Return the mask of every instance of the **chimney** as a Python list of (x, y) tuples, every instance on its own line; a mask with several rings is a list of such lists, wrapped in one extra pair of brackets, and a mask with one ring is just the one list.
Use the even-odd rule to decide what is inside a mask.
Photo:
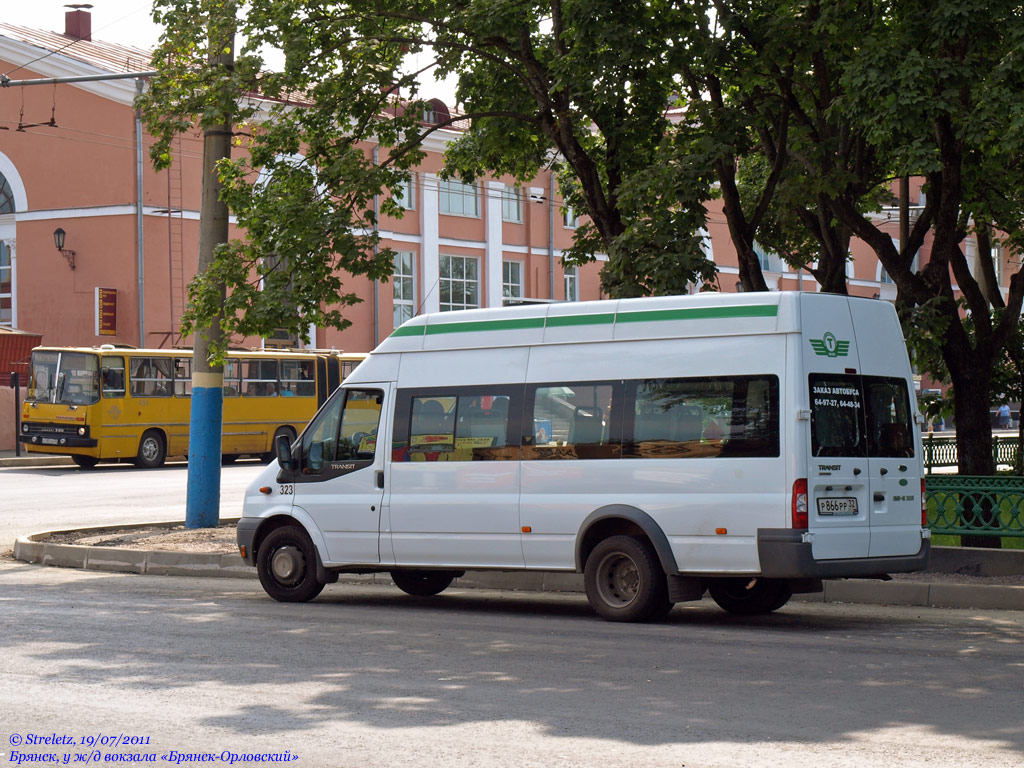
[(83, 9), (91, 9), (92, 5), (83, 4), (81, 5), (67, 5), (65, 7), (74, 9), (65, 12), (65, 30), (64, 35), (76, 40), (80, 40), (91, 41), (91, 15), (89, 11)]

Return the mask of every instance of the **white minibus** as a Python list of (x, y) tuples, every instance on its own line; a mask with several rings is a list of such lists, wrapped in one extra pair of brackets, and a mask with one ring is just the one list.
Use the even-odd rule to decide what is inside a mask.
[(822, 578), (882, 577), (926, 568), (930, 541), (925, 515), (920, 424), (908, 355), (894, 308), (886, 301), (814, 293), (774, 292), (632, 299), (525, 306), (421, 315), (402, 325), (358, 366), (295, 441), (278, 440), (277, 458), (248, 489), (237, 533), (240, 552), (271, 597), (283, 601), (309, 601), (341, 573), (389, 572), (396, 586), (412, 595), (436, 595), (467, 570), (581, 572), (590, 605), (606, 620), (633, 621), (662, 617), (676, 602), (699, 599), (707, 592), (727, 612), (767, 613), (784, 605), (793, 593), (820, 591)]

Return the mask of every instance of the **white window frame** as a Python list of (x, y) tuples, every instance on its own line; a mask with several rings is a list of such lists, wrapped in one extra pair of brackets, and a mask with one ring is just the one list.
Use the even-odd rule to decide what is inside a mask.
[(523, 263), (519, 261), (509, 260), (504, 260), (502, 266), (503, 277), (502, 290), (502, 295), (504, 300), (517, 299), (523, 299)]
[(476, 184), (468, 185), (456, 179), (445, 180), (440, 178), (438, 182), (439, 200), (439, 210), (441, 214), (474, 218), (480, 218), (480, 208), (479, 191)]
[(575, 302), (579, 301), (579, 280), (578, 267), (572, 266), (573, 267), (566, 266), (564, 269), (564, 280), (565, 300)]
[(567, 229), (577, 229), (579, 225), (579, 216), (575, 214), (571, 205), (566, 204), (563, 209), (563, 226)]
[(416, 186), (416, 175), (414, 171), (409, 180), (401, 184), (398, 189), (393, 195), (393, 201), (406, 210), (416, 210), (416, 196), (415, 192)]
[[(405, 321), (415, 316), (415, 287), (416, 253), (411, 251), (397, 251), (393, 264), (393, 327), (397, 328)], [(408, 271), (405, 271), (404, 267), (408, 267)], [(407, 288), (409, 295), (405, 295)]]
[(514, 223), (522, 223), (523, 219), (523, 198), (521, 188), (507, 185), (502, 188), (502, 217), (503, 221)]
[[(455, 311), (465, 309), (480, 308), (480, 261), (478, 257), (459, 255), (441, 254), (439, 258), (439, 311)], [(472, 284), (475, 302), (466, 301), (466, 288)], [(454, 276), (453, 268), (458, 263), (462, 263), (462, 277)], [(448, 303), (443, 300), (445, 283), (448, 283)], [(467, 277), (467, 268), (472, 265), (473, 278)], [(457, 296), (461, 296), (464, 300), (459, 302), (453, 300)]]
[(8, 291), (0, 291), (0, 306), (6, 301), (10, 305), (7, 311), (0, 308), (0, 324), (14, 327), (14, 283), (13, 250), (9, 244), (0, 238), (0, 258), (6, 257), (6, 265), (0, 260), (0, 287), (5, 283), (10, 287)]

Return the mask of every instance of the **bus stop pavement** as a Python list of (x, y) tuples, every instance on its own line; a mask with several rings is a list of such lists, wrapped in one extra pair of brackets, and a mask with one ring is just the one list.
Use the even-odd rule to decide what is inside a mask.
[[(161, 575), (256, 578), (256, 570), (244, 564), (230, 540), (236, 519), (222, 519), (220, 531), (221, 545), (216, 552), (190, 551), (176, 544), (160, 545), (161, 529), (166, 529), (168, 539), (172, 528), (183, 529), (180, 523), (155, 523), (33, 533), (19, 537), (14, 546), (15, 559), (45, 565), (105, 571)], [(1024, 610), (1024, 550), (998, 550), (934, 547), (929, 571), (910, 574), (898, 574), (888, 581), (863, 579), (825, 580), (823, 592), (795, 596), (794, 600), (951, 608)], [(582, 575), (573, 573), (506, 571), (470, 571), (453, 582), (453, 588), (477, 588), (497, 590), (545, 592), (583, 592)], [(391, 584), (390, 576), (385, 574), (341, 575), (340, 581), (347, 584)], [(129, 543), (144, 537), (146, 544)]]

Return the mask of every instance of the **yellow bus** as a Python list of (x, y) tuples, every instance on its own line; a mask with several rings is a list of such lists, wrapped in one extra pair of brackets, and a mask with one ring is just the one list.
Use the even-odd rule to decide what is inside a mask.
[[(38, 347), (32, 351), (28, 391), (22, 406), (19, 440), (29, 452), (70, 456), (79, 467), (91, 468), (101, 461), (133, 461), (138, 467), (160, 467), (168, 456), (187, 456), (189, 442), (192, 351), (184, 349), (140, 349), (110, 345), (94, 347)], [(244, 455), (272, 458), (276, 436), (285, 434), (294, 439), (330, 394), (366, 355), (312, 350), (230, 351), (224, 366), (222, 448), (225, 463)]]

